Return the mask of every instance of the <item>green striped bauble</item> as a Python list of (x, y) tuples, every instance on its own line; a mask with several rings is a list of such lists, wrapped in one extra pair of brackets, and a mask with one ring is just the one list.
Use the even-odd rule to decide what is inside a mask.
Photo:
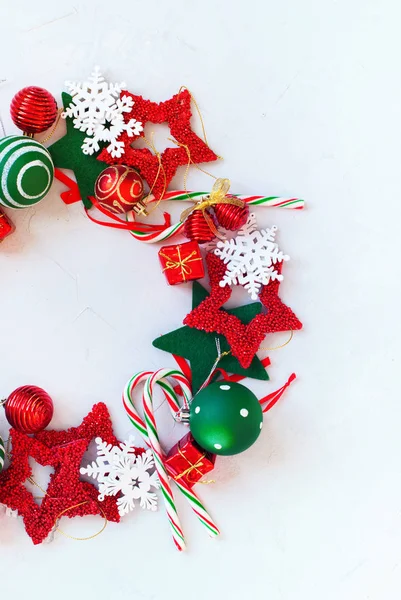
[(23, 136), (8, 136), (0, 140), (0, 204), (10, 208), (21, 209), (29, 207), (39, 202), (48, 192), (52, 183), (54, 175), (54, 166), (48, 150), (40, 143), (30, 138)]
[(2, 470), (4, 465), (5, 455), (5, 448), (4, 443), (1, 437), (0, 438), (0, 473)]

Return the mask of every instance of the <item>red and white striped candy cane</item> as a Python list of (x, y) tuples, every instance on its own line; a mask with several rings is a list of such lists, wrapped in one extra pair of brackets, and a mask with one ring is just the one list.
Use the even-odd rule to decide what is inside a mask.
[[(130, 233), (134, 238), (146, 243), (157, 243), (173, 237), (183, 232), (184, 224), (181, 222), (167, 226), (161, 230), (160, 226), (156, 226), (153, 232), (149, 229), (145, 232), (139, 228), (135, 228), (135, 214), (131, 211), (127, 217), (129, 221), (133, 222), (134, 224)], [(298, 198), (286, 198), (274, 196), (240, 195), (232, 194), (237, 198), (244, 201), (250, 206), (262, 206), (302, 210), (305, 205), (305, 200)], [(165, 193), (163, 201), (184, 201), (192, 200), (196, 201), (208, 195), (208, 192), (193, 192), (182, 190), (176, 190)], [(152, 195), (148, 201), (148, 203), (157, 201)]]
[[(124, 389), (123, 398), (124, 407), (131, 421), (152, 449), (160, 482), (167, 513), (169, 520), (174, 542), (179, 550), (185, 550), (185, 541), (175, 504), (173, 494), (170, 486), (168, 472), (165, 466), (165, 456), (160, 444), (153, 409), (153, 393), (155, 384), (161, 385), (173, 416), (180, 410), (176, 394), (173, 388), (167, 381), (168, 377), (175, 380), (182, 390), (184, 399), (184, 407), (188, 407), (192, 395), (189, 383), (180, 370), (162, 369), (154, 373), (150, 372), (139, 372), (131, 378)], [(176, 481), (177, 486), (184, 495), (198, 518), (211, 536), (216, 536), (220, 533), (216, 525), (195, 493), (183, 481)], [(137, 384), (145, 382), (145, 386), (143, 394), (143, 401), (145, 422), (140, 417), (134, 405), (132, 395)]]
[[(189, 381), (179, 369), (163, 369), (164, 373), (164, 379), (159, 379), (157, 382), (162, 389), (173, 417), (175, 417), (181, 409), (177, 394), (172, 386), (165, 379), (170, 377), (177, 381), (183, 393), (183, 408), (189, 408), (189, 403), (192, 397), (192, 393)], [(134, 389), (140, 384), (144, 382), (155, 373), (153, 371), (141, 371), (132, 376), (126, 385), (123, 394), (123, 404), (126, 412), (133, 425), (138, 429), (145, 440), (149, 445), (149, 441), (146, 427), (142, 419), (138, 414), (132, 398)]]

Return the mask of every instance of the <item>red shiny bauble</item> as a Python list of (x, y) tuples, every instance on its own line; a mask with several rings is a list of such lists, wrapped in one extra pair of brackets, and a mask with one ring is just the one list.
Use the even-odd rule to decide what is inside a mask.
[(123, 214), (133, 210), (138, 213), (146, 214), (142, 200), (144, 193), (144, 187), (142, 179), (136, 170), (123, 165), (115, 165), (107, 168), (99, 175), (95, 183), (95, 196), (101, 206), (116, 214)]
[[(186, 218), (184, 225), (184, 234), (189, 240), (196, 241), (200, 244), (208, 242), (215, 238), (215, 234), (210, 227), (202, 211), (200, 210), (195, 210)], [(208, 218), (214, 224), (213, 216), (207, 211)]]
[(22, 89), (13, 97), (10, 108), (11, 117), (15, 125), (25, 133), (32, 134), (40, 133), (48, 129), (55, 122), (58, 112), (56, 100), (51, 93), (41, 87), (31, 86)]
[(11, 426), (19, 431), (27, 434), (36, 433), (44, 429), (51, 421), (53, 414), (53, 402), (49, 395), (42, 389), (38, 387), (29, 385), (20, 387), (10, 394), (5, 404), (5, 411), (6, 417)]
[(220, 226), (227, 230), (235, 231), (241, 228), (246, 223), (249, 212), (249, 206), (246, 204), (242, 207), (231, 204), (221, 204), (213, 205), (215, 216)]

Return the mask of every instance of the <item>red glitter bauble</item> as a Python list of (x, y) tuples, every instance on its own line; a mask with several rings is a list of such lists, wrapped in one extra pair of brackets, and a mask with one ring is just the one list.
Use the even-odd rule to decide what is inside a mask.
[(141, 201), (144, 195), (144, 187), (142, 178), (137, 171), (124, 165), (115, 165), (107, 168), (99, 175), (95, 183), (95, 195), (101, 206), (117, 214), (123, 214), (133, 210), (138, 213), (147, 214), (144, 210), (144, 205)]
[(5, 404), (5, 411), (6, 417), (11, 426), (23, 433), (29, 434), (41, 431), (50, 423), (53, 415), (53, 402), (49, 395), (41, 388), (34, 386), (22, 386), (10, 394)]
[(222, 204), (224, 203), (214, 205), (214, 210), (215, 216), (220, 226), (227, 230), (235, 231), (241, 228), (246, 223), (249, 212), (249, 208), (247, 204), (242, 207), (231, 204)]
[[(211, 241), (215, 237), (215, 233), (211, 229), (202, 210), (195, 210), (186, 218), (184, 226), (184, 234), (189, 240), (196, 241), (200, 244)], [(207, 214), (209, 219), (214, 223), (212, 215), (208, 212)]]
[(56, 100), (51, 93), (42, 88), (34, 86), (30, 86), (22, 89), (13, 97), (10, 108), (11, 117), (15, 125), (25, 133), (32, 134), (40, 133), (47, 130), (56, 120), (58, 112)]

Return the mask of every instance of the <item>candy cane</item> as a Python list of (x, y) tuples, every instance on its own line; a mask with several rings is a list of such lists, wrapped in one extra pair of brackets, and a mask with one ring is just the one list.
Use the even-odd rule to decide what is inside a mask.
[[(151, 447), (155, 458), (155, 462), (160, 481), (164, 500), (175, 544), (179, 550), (185, 550), (185, 542), (178, 516), (164, 461), (164, 453), (160, 445), (153, 410), (153, 388), (156, 383), (161, 386), (172, 413), (174, 417), (180, 408), (175, 391), (166, 380), (167, 377), (173, 378), (180, 386), (184, 399), (183, 405), (187, 408), (192, 395), (188, 380), (184, 376), (181, 371), (169, 369), (162, 369), (154, 373), (150, 372), (139, 372), (131, 378), (124, 389), (123, 398), (123, 404), (130, 420)], [(183, 482), (176, 481), (177, 486), (186, 498), (195, 514), (211, 536), (219, 535), (219, 531), (216, 525), (195, 493)], [(145, 386), (143, 396), (145, 423), (140, 417), (133, 403), (132, 394), (135, 387), (145, 381)]]
[[(123, 404), (131, 421), (141, 434), (152, 449), (160, 482), (167, 514), (172, 532), (174, 542), (179, 550), (185, 550), (185, 542), (183, 533), (175, 505), (172, 491), (169, 483), (167, 471), (164, 466), (163, 454), (160, 445), (155, 425), (151, 429), (146, 414), (145, 402), (144, 400), (145, 416), (146, 423), (141, 419), (134, 406), (131, 395), (133, 390), (138, 384), (144, 382), (146, 386), (154, 374), (151, 372), (139, 372), (131, 378), (124, 391), (123, 398)], [(179, 409), (178, 403), (175, 405), (174, 390), (169, 390), (167, 385), (162, 388), (167, 398), (167, 393), (169, 396), (168, 402), (171, 410)], [(177, 371), (165, 370), (171, 375)]]
[(167, 226), (160, 232), (160, 228), (152, 232), (145, 232), (135, 229), (135, 216), (133, 212), (127, 213), (127, 220), (133, 223), (133, 228), (129, 231), (132, 236), (136, 239), (142, 242), (149, 243), (155, 243), (163, 241), (170, 238), (183, 232), (184, 227), (184, 223), (180, 222), (173, 225)]
[[(170, 503), (173, 499), (171, 490), (168, 481), (168, 473), (164, 464), (164, 455), (160, 445), (154, 414), (153, 409), (153, 390), (155, 383), (169, 375), (169, 371), (165, 369), (161, 369), (148, 378), (145, 383), (143, 400), (145, 419), (146, 424), (151, 447), (154, 455), (162, 490), (166, 492), (164, 495), (166, 500)], [(213, 522), (205, 509), (192, 490), (181, 481), (177, 486), (184, 494), (198, 518), (207, 529), (209, 534), (214, 535), (218, 535), (219, 531)], [(185, 388), (183, 387), (183, 391), (185, 396)], [(169, 509), (169, 504), (166, 508)], [(168, 487), (166, 486), (167, 481)]]
[[(286, 198), (274, 196), (256, 196), (238, 195), (232, 194), (237, 198), (252, 206), (256, 205), (261, 206), (302, 210), (305, 205), (305, 200), (297, 198)], [(167, 226), (161, 231), (159, 226), (154, 232), (142, 231), (134, 226), (130, 233), (134, 238), (146, 243), (155, 243), (160, 242), (182, 233), (184, 225), (181, 221), (177, 223)], [(180, 201), (197, 200), (208, 195), (208, 192), (187, 192), (184, 190), (169, 191), (163, 196), (163, 201)], [(128, 221), (135, 223), (135, 215), (133, 211), (128, 214)], [(157, 201), (152, 195), (147, 202), (149, 203)]]
[[(146, 427), (137, 412), (132, 399), (132, 393), (136, 386), (147, 380), (155, 372), (149, 371), (141, 371), (136, 374), (130, 379), (125, 388), (123, 394), (123, 404), (128, 416), (132, 423), (140, 432), (147, 443), (149, 443)], [(164, 370), (169, 373), (163, 377), (171, 377), (177, 380), (181, 385), (179, 386), (183, 392), (184, 396), (183, 407), (188, 408), (190, 400), (192, 396), (191, 389), (188, 381), (181, 371), (174, 369)], [(164, 379), (157, 382), (162, 389), (173, 416), (175, 417), (181, 409), (175, 390)]]
[[(305, 206), (305, 200), (298, 198), (286, 198), (275, 196), (268, 196), (229, 194), (251, 205), (263, 205), (271, 207), (289, 208), (293, 209), (302, 210)], [(163, 201), (180, 201), (197, 200), (208, 195), (209, 192), (197, 192), (181, 190), (176, 190), (165, 193), (163, 197)], [(157, 202), (158, 200), (152, 195), (147, 201), (147, 203)]]

